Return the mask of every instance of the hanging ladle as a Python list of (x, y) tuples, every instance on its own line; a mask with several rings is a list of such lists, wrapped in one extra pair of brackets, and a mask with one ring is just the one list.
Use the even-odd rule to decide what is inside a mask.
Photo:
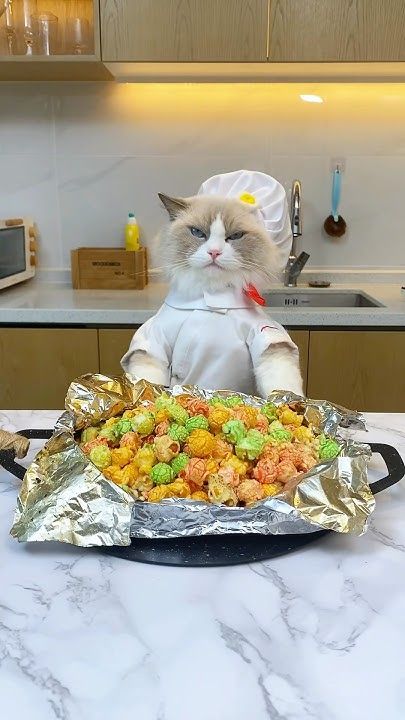
[(343, 217), (338, 213), (341, 193), (341, 171), (338, 166), (333, 172), (332, 191), (332, 207), (331, 214), (326, 219), (324, 223), (324, 230), (329, 236), (336, 237), (340, 237), (345, 234), (347, 225)]

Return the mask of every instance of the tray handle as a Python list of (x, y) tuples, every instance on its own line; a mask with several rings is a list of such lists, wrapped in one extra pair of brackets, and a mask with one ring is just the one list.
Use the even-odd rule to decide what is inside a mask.
[(377, 453), (381, 455), (386, 465), (388, 472), (386, 476), (369, 485), (374, 495), (386, 489), (399, 482), (405, 476), (405, 465), (398, 451), (391, 445), (380, 443), (374, 443), (368, 443), (373, 453)]
[[(26, 470), (27, 469), (15, 461), (15, 454), (13, 450), (0, 451), (0, 465), (20, 480), (23, 480)], [(17, 432), (16, 434), (20, 435), (29, 439), (48, 439), (53, 435), (53, 430), (41, 429), (25, 429)]]

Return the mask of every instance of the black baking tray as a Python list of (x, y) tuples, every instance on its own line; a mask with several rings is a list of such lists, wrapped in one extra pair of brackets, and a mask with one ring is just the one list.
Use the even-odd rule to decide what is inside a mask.
[[(95, 551), (132, 561), (154, 564), (174, 566), (202, 567), (225, 566), (256, 562), (275, 558), (298, 550), (311, 543), (319, 540), (332, 531), (320, 530), (314, 532), (296, 535), (276, 535), (242, 534), (216, 535), (172, 538), (168, 539), (155, 539), (133, 538), (130, 546), (96, 547)], [(388, 474), (370, 485), (374, 495), (399, 482), (405, 476), (405, 465), (397, 450), (390, 445), (378, 443), (368, 443), (373, 453), (380, 454), (386, 465)], [(22, 481), (26, 468), (15, 462), (13, 451), (0, 451), (0, 465)], [(49, 439), (54, 432), (51, 430), (29, 429), (18, 432), (29, 439)]]

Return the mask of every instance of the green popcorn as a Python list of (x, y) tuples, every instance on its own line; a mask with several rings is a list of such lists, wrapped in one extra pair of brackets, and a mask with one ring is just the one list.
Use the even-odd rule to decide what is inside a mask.
[(116, 423), (112, 425), (105, 425), (100, 431), (98, 435), (98, 438), (104, 438), (113, 443), (116, 442), (117, 438), (116, 429)]
[(341, 448), (337, 441), (324, 435), (319, 435), (319, 459), (332, 459), (339, 455)]
[(293, 435), (290, 431), (282, 427), (281, 429), (277, 428), (273, 430), (266, 436), (266, 440), (268, 440), (272, 444), (276, 445), (287, 442), (291, 442)]
[(102, 469), (108, 467), (111, 463), (111, 452), (107, 445), (100, 445), (93, 448), (90, 452), (89, 457), (91, 461), (97, 468)]
[(239, 443), (246, 435), (246, 428), (243, 422), (239, 420), (228, 420), (222, 427), (223, 432), (226, 436), (226, 439), (230, 442), (235, 445)]
[(189, 430), (187, 428), (187, 422), (185, 427), (176, 423), (170, 425), (167, 435), (168, 434), (171, 439), (175, 441), (180, 443), (184, 443), (187, 439), (189, 434)]
[(168, 484), (172, 482), (174, 478), (174, 472), (172, 468), (169, 464), (165, 463), (157, 463), (152, 469), (150, 473), (150, 477), (156, 485), (164, 484)]
[(162, 393), (156, 400), (155, 402), (155, 406), (157, 410), (164, 410), (169, 408), (173, 403), (174, 402), (172, 397), (166, 393)]
[(134, 416), (131, 420), (131, 429), (136, 432), (143, 436), (150, 435), (153, 431), (155, 427), (155, 419), (154, 414), (148, 411), (145, 411)]
[(81, 434), (81, 443), (84, 444), (93, 440), (99, 435), (99, 428), (94, 427), (90, 427), (85, 429), (84, 429)]
[(285, 429), (283, 424), (277, 419), (273, 421), (272, 421), (269, 426), (269, 431), (278, 430), (283, 430)]
[(179, 455), (174, 458), (171, 462), (171, 467), (175, 475), (178, 476), (181, 471), (185, 468), (191, 458), (185, 453), (179, 453)]
[(119, 419), (115, 425), (114, 424), (115, 431), (118, 437), (121, 437), (128, 432), (132, 431), (132, 423), (131, 419)]
[(237, 457), (242, 460), (253, 460), (259, 457), (265, 443), (265, 439), (262, 433), (255, 429), (250, 429), (247, 433), (245, 437), (236, 445), (235, 450)]
[(214, 396), (207, 401), (210, 406), (223, 405), (224, 407), (226, 403), (226, 399), (218, 396)]
[(277, 410), (276, 406), (272, 403), (266, 403), (261, 409), (261, 413), (265, 415), (269, 422), (271, 422), (275, 420), (277, 420)]
[(167, 408), (170, 418), (180, 425), (185, 425), (185, 424), (189, 418), (189, 413), (179, 404), (173, 401)]
[(185, 427), (189, 433), (196, 429), (200, 429), (209, 430), (209, 424), (207, 418), (200, 414), (189, 418), (186, 422)]
[(233, 408), (242, 404), (243, 404), (243, 402), (241, 398), (235, 395), (231, 396), (230, 396), (223, 401), (225, 405), (229, 408)]

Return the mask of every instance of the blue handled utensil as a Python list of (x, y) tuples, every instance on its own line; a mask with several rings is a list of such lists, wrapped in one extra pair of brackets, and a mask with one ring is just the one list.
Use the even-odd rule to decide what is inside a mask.
[(346, 230), (346, 223), (342, 216), (339, 213), (339, 209), (341, 194), (341, 185), (342, 181), (340, 168), (336, 167), (333, 172), (332, 185), (332, 203), (331, 214), (326, 219), (324, 223), (324, 231), (330, 236), (335, 237), (339, 237), (345, 234)]

